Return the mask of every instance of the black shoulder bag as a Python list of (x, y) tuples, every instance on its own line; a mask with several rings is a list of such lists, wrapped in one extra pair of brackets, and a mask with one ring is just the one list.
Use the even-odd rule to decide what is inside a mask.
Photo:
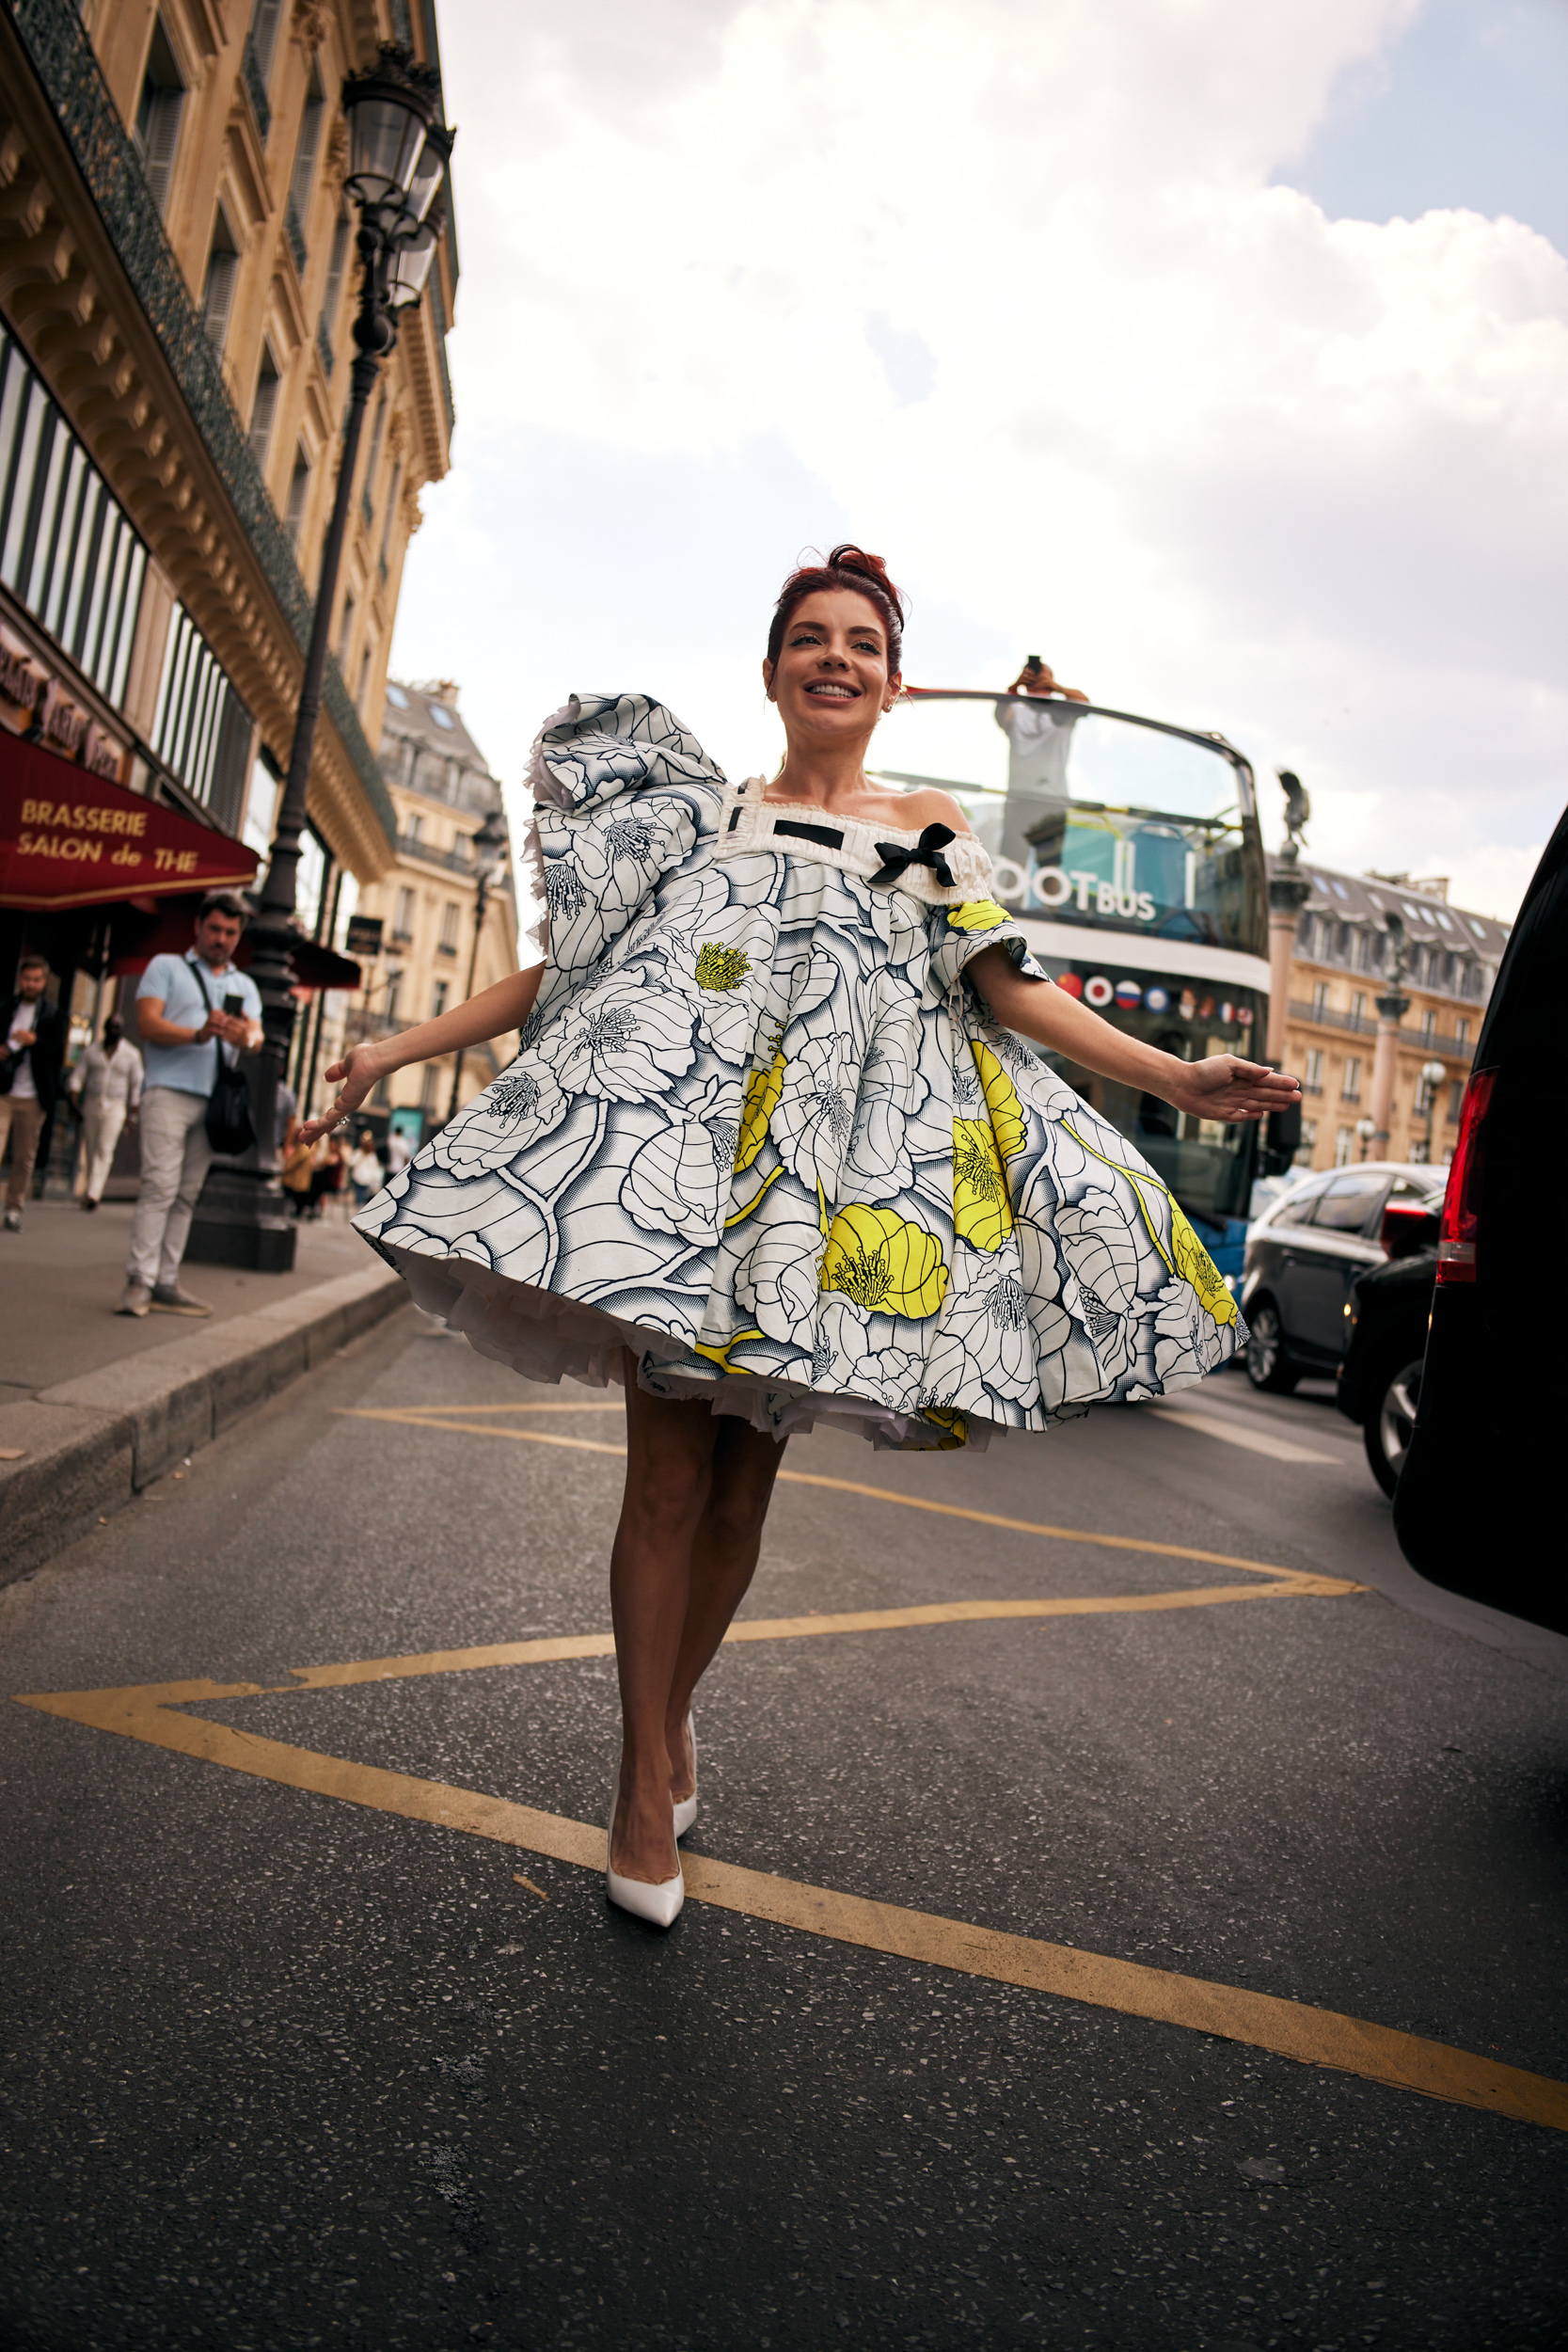
[[(228, 1063), (221, 1038), (214, 1041), (217, 1058), (217, 1071), (208, 1101), (204, 1124), (209, 1142), (214, 1152), (233, 1157), (250, 1149), (257, 1140), (250, 1111), (248, 1086), (240, 1069)], [(189, 968), (194, 972), (210, 1011), (215, 1011), (200, 966), (193, 961)]]

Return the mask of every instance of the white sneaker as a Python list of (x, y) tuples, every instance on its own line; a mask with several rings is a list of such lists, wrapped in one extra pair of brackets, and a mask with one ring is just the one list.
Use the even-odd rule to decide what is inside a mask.
[(16, 1209), (7, 1209), (4, 1217), (4, 1226), (6, 1231), (16, 1232), (21, 1231), (22, 1221), (22, 1212)]
[(151, 1302), (151, 1293), (148, 1287), (133, 1280), (128, 1282), (123, 1296), (115, 1312), (141, 1318), (148, 1314)]
[(213, 1313), (211, 1303), (202, 1301), (183, 1290), (177, 1282), (167, 1284), (158, 1283), (150, 1295), (152, 1310), (195, 1317), (206, 1317)]

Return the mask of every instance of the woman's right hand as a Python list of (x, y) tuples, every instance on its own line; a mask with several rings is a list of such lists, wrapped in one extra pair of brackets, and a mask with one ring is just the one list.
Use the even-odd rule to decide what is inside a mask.
[(356, 1045), (346, 1057), (327, 1068), (325, 1080), (341, 1084), (338, 1097), (323, 1116), (301, 1125), (298, 1141), (310, 1146), (345, 1121), (363, 1104), (382, 1075), (385, 1067), (374, 1044), (369, 1041)]

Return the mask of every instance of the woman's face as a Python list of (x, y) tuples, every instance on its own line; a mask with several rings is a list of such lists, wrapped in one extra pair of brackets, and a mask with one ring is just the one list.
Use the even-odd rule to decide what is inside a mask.
[(802, 601), (785, 630), (776, 666), (764, 662), (764, 678), (771, 699), (777, 704), (789, 738), (819, 749), (845, 747), (868, 739), (877, 721), (898, 693), (899, 675), (889, 675), (887, 632), (873, 602), (853, 591), (817, 591)]

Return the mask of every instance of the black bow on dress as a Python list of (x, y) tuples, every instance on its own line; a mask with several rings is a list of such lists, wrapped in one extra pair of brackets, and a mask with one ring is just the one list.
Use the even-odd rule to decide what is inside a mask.
[(892, 886), (911, 865), (920, 865), (931, 869), (938, 883), (945, 887), (955, 887), (955, 880), (942, 850), (957, 837), (953, 829), (939, 823), (934, 823), (925, 828), (913, 848), (887, 842), (877, 842), (874, 846), (885, 862), (880, 870), (870, 878), (873, 886)]

